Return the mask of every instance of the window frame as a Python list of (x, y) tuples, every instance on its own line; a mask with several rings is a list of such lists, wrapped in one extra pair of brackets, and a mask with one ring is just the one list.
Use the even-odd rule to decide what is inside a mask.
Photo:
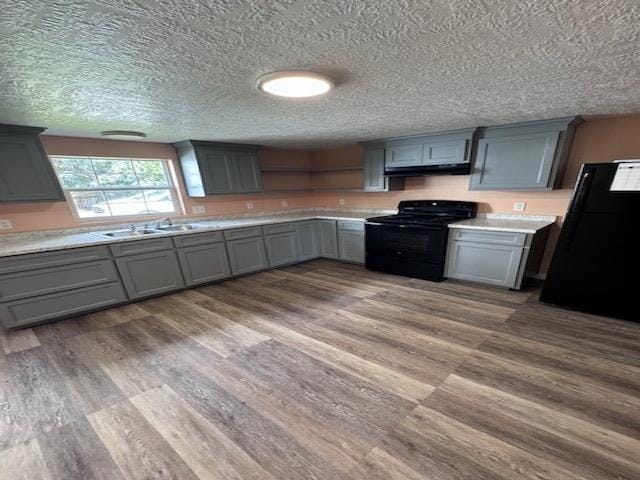
[[(76, 221), (80, 223), (101, 223), (113, 221), (130, 221), (156, 219), (163, 216), (184, 216), (184, 207), (175, 176), (172, 159), (137, 157), (120, 157), (89, 155), (50, 155), (49, 159), (61, 188), (73, 214)], [(158, 161), (162, 163), (167, 181), (167, 187), (108, 187), (68, 188), (64, 186), (61, 176), (55, 161), (58, 159), (86, 159), (109, 160), (125, 160), (133, 162), (144, 161)], [(84, 217), (80, 216), (78, 209), (71, 192), (88, 192), (95, 191), (99, 192), (112, 191), (145, 191), (147, 190), (169, 190), (174, 211), (128, 215), (116, 215)]]

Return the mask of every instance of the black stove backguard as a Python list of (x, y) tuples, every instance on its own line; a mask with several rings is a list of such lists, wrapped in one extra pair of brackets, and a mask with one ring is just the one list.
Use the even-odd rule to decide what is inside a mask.
[[(398, 216), (372, 218), (365, 225), (365, 243), (366, 247), (365, 264), (367, 269), (435, 281), (443, 281), (448, 235), (448, 222), (476, 217), (477, 204), (472, 202), (442, 201), (438, 200), (424, 201), (401, 201), (398, 207), (399, 212)], [(412, 217), (412, 221), (404, 221), (408, 216)], [(440, 223), (438, 219), (445, 220)]]
[(398, 209), (398, 214), (406, 214), (432, 216), (446, 216), (455, 217), (460, 219), (475, 218), (477, 210), (477, 203), (473, 202), (441, 200), (414, 200), (412, 201), (403, 201), (399, 202)]

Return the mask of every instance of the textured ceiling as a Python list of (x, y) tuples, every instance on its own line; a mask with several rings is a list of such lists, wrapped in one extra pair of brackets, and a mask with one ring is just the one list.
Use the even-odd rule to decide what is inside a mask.
[[(640, 112), (640, 0), (362, 0), (358, 1), (300, 0), (0, 0), (0, 122), (49, 127), (49, 133), (93, 136), (106, 129), (142, 130), (154, 141), (174, 141), (188, 138), (259, 143), (276, 146), (317, 148), (382, 137), (579, 114)], [(313, 99), (276, 99), (256, 91), (255, 77), (270, 71), (293, 68), (313, 69), (335, 76), (339, 86), (327, 96)]]

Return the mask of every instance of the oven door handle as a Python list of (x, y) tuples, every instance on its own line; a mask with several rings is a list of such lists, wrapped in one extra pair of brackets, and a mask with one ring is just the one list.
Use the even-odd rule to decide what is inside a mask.
[(367, 225), (387, 227), (398, 228), (403, 228), (414, 229), (434, 231), (435, 230), (441, 230), (441, 227), (436, 226), (420, 225), (391, 224), (374, 222), (368, 222), (368, 221), (364, 223)]

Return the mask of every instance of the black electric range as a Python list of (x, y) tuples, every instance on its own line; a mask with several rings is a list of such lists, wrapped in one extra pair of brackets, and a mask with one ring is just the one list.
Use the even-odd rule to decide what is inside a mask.
[(439, 281), (445, 280), (444, 273), (448, 235), (448, 224), (476, 216), (477, 206), (475, 202), (436, 200), (419, 200), (415, 201), (400, 201), (398, 208), (398, 214), (367, 219), (365, 225), (365, 242), (366, 248), (365, 265), (368, 269), (428, 280)]

